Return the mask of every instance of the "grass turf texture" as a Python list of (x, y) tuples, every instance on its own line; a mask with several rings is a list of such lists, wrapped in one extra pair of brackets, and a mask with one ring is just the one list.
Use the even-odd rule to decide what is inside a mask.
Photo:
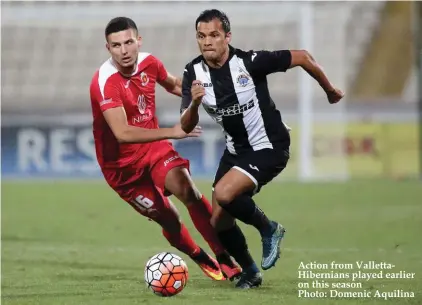
[[(264, 273), (264, 286), (252, 291), (237, 291), (230, 282), (214, 282), (205, 277), (191, 260), (167, 244), (158, 226), (139, 215), (128, 205), (119, 199), (104, 182), (46, 182), (2, 182), (2, 304), (32, 305), (108, 304), (288, 304), (422, 304), (422, 185), (415, 181), (365, 181), (342, 183), (297, 184), (293, 183), (271, 183), (255, 199), (270, 217), (281, 222), (287, 229), (282, 256), (276, 267)], [(313, 282), (309, 279), (298, 279), (298, 268), (301, 262), (337, 263), (354, 263), (355, 269), (346, 272), (357, 272), (356, 261), (390, 262), (395, 268), (383, 272), (405, 272), (415, 273), (414, 279), (375, 279), (354, 281), (362, 284), (362, 289), (336, 289), (340, 291), (393, 291), (397, 289), (416, 293), (414, 298), (393, 298), (386, 301), (381, 298), (298, 298), (298, 282)], [(160, 251), (169, 251), (180, 255), (186, 260), (190, 273), (188, 285), (182, 293), (170, 299), (157, 297), (147, 290), (143, 281), (143, 267), (148, 258)], [(261, 242), (254, 228), (243, 226), (254, 258), (259, 264), (261, 259)], [(184, 220), (197, 242), (207, 250), (209, 249), (194, 228), (185, 209), (180, 202), (174, 200)], [(210, 182), (197, 182), (200, 189), (210, 198)], [(329, 294), (329, 289), (312, 289), (308, 291), (321, 291)], [(352, 280), (325, 280), (329, 283)], [(360, 270), (364, 272), (378, 272), (381, 270)]]

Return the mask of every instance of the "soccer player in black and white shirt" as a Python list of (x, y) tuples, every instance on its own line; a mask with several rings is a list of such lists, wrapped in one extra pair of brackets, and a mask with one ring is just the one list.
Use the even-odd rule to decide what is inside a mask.
[(263, 246), (262, 269), (266, 270), (275, 265), (280, 253), (280, 246), (285, 230), (279, 223), (270, 220), (256, 205), (251, 197), (275, 177), (286, 167), (289, 157), (290, 136), (288, 128), (283, 122), (281, 116), (269, 94), (267, 79), (267, 75), (277, 72), (285, 72), (291, 68), (300, 66), (315, 79), (326, 93), (329, 103), (335, 104), (345, 95), (333, 86), (321, 68), (307, 51), (302, 50), (254, 51), (244, 51), (230, 46), (231, 36), (229, 18), (223, 13), (215, 9), (202, 12), (195, 22), (196, 36), (201, 54), (185, 66), (182, 89), (181, 121), (182, 129), (188, 134), (199, 122), (198, 108), (202, 104), (207, 113), (222, 127), (226, 140), (226, 149), (221, 159), (213, 185), (213, 216), (211, 220), (219, 235), (221, 242), (242, 267), (244, 272), (236, 287), (249, 288), (262, 284), (262, 276), (249, 253), (244, 235), (236, 224), (234, 218), (255, 227), (261, 234)]

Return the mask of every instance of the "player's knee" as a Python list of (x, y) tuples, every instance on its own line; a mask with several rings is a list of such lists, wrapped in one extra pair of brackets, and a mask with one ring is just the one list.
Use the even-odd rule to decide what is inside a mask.
[(149, 213), (148, 217), (160, 225), (165, 230), (170, 232), (179, 231), (181, 230), (181, 219), (179, 214), (176, 208), (172, 202), (169, 200), (167, 205), (165, 204), (157, 210), (151, 213)]
[(173, 194), (186, 205), (192, 204), (201, 199), (202, 195), (196, 188), (189, 183), (187, 182), (188, 183), (183, 183), (177, 188), (177, 192)]
[(215, 198), (217, 202), (220, 206), (223, 206), (229, 204), (233, 201), (234, 198), (233, 195), (228, 188), (221, 184), (217, 184), (214, 190)]
[(202, 195), (196, 187), (190, 177), (188, 171), (184, 168), (176, 167), (171, 170), (166, 176), (165, 188), (175, 196), (186, 205), (189, 205), (194, 203), (202, 198)]

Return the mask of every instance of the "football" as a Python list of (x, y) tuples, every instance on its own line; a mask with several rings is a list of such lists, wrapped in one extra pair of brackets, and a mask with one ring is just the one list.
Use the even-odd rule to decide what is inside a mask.
[(186, 264), (182, 258), (175, 254), (167, 252), (162, 252), (151, 257), (145, 265), (144, 276), (147, 287), (155, 294), (159, 296), (168, 297), (173, 296), (181, 292), (185, 288), (188, 278), (188, 269)]

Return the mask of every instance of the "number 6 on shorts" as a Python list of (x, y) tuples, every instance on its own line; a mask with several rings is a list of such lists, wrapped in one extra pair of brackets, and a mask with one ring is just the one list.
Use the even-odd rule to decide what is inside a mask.
[(144, 211), (144, 212), (151, 208), (154, 204), (154, 202), (150, 199), (142, 195), (138, 195), (132, 202), (134, 205), (142, 211)]

